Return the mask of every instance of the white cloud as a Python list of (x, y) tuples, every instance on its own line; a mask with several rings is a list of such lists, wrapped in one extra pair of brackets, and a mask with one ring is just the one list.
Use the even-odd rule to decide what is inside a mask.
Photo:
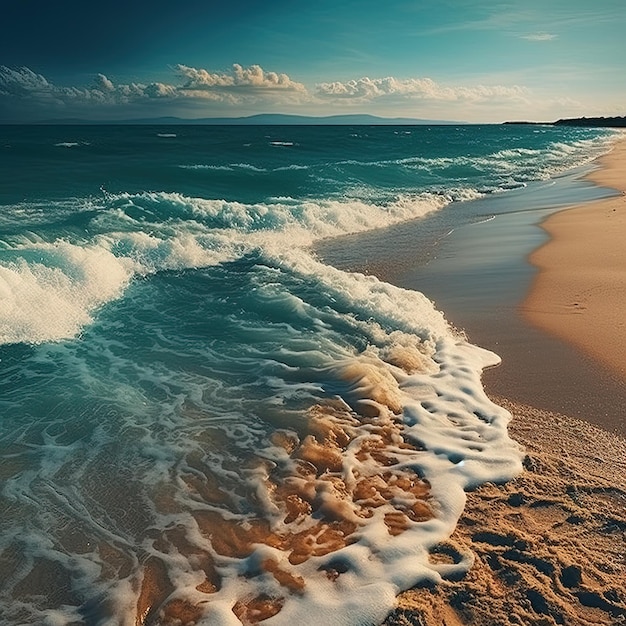
[(234, 64), (229, 71), (215, 72), (178, 64), (172, 68), (174, 73), (171, 81), (146, 83), (138, 82), (118, 83), (103, 74), (97, 74), (89, 86), (59, 86), (28, 68), (11, 69), (0, 65), (0, 119), (21, 120), (62, 117), (83, 117), (95, 119), (113, 119), (162, 115), (180, 115), (186, 117), (246, 115), (261, 112), (281, 112), (325, 115), (335, 112), (338, 105), (384, 115), (418, 115), (422, 117), (487, 120), (504, 116), (518, 115), (531, 108), (531, 94), (528, 89), (517, 85), (445, 85), (428, 78), (364, 77), (352, 80), (319, 83), (312, 91), (287, 75), (268, 71), (257, 65), (246, 67)]
[(47, 80), (41, 75), (35, 73), (27, 68), (12, 69), (5, 66), (0, 66), (0, 95), (6, 96), (9, 95), (23, 95), (35, 92), (47, 91), (51, 87)]
[(102, 74), (97, 74), (95, 82), (95, 88), (103, 92), (111, 92), (115, 90), (115, 88), (113, 84), (106, 76)]
[(55, 85), (42, 76), (25, 67), (13, 69), (0, 65), (0, 97), (46, 103), (55, 102), (62, 104), (98, 102), (111, 104), (124, 103), (137, 99), (157, 97), (175, 94), (176, 88), (158, 83), (152, 83), (147, 85), (132, 83), (128, 85), (116, 85), (103, 74), (97, 74), (91, 87), (84, 88), (72, 86), (68, 87)]
[(161, 82), (117, 84), (103, 74), (97, 74), (89, 87), (59, 86), (50, 82), (43, 76), (25, 67), (14, 69), (0, 65), (0, 108), (7, 110), (25, 108), (32, 112), (38, 109), (58, 110), (79, 112), (80, 107), (107, 107), (111, 110), (122, 105), (139, 105), (143, 102), (152, 101), (184, 103), (219, 102), (227, 104), (258, 104), (271, 102), (286, 103), (297, 103), (311, 98), (304, 84), (292, 80), (287, 74), (266, 71), (258, 65), (247, 67), (235, 64), (229, 73), (212, 73), (206, 70), (180, 65), (175, 66), (179, 79), (166, 84)]
[(322, 98), (357, 102), (366, 102), (381, 99), (394, 99), (444, 101), (448, 102), (463, 101), (476, 102), (493, 100), (524, 99), (527, 93), (525, 88), (515, 85), (511, 87), (499, 85), (491, 86), (479, 85), (470, 87), (458, 86), (453, 87), (441, 85), (429, 78), (420, 78), (400, 79), (392, 77), (373, 79), (365, 77), (359, 79), (342, 82), (321, 83), (317, 85), (317, 95)]
[(532, 34), (524, 35), (520, 38), (532, 41), (551, 41), (556, 39), (559, 37), (555, 34), (545, 33), (534, 33)]
[(181, 75), (187, 79), (181, 89), (188, 91), (202, 90), (203, 91), (226, 92), (234, 90), (245, 91), (249, 93), (271, 91), (289, 91), (304, 94), (308, 93), (305, 86), (298, 82), (294, 81), (287, 75), (283, 73), (267, 72), (257, 64), (246, 68), (238, 64), (234, 64), (230, 73), (211, 73), (204, 69), (198, 69), (182, 65), (175, 66)]

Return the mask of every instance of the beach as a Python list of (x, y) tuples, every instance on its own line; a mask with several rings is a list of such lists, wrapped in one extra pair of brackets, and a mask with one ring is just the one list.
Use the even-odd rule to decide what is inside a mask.
[[(576, 418), (511, 401), (494, 393), (494, 385), (487, 384), (487, 391), (496, 402), (509, 410), (513, 418), (508, 433), (525, 448), (524, 470), (518, 478), (503, 485), (487, 484), (468, 494), (467, 507), (450, 541), (448, 557), (470, 550), (475, 556), (474, 565), (463, 579), (409, 591), (400, 596), (398, 609), (385, 621), (386, 626), (413, 625), (540, 625), (565, 624), (573, 626), (626, 624), (626, 440), (622, 437), (625, 405), (616, 397), (613, 414), (607, 414), (604, 429)], [(518, 306), (525, 319), (588, 354), (597, 363), (596, 370), (610, 369), (618, 379), (625, 379), (626, 255), (622, 244), (626, 231), (626, 203), (625, 192), (626, 142), (622, 139), (588, 176), (593, 182), (618, 190), (621, 194), (553, 214), (541, 224), (551, 238), (530, 255), (530, 262), (539, 269), (528, 295)], [(497, 368), (489, 372), (489, 381), (497, 381)], [(561, 361), (563, 370), (577, 365)]]
[(615, 407), (626, 406), (626, 381), (580, 349), (529, 325), (520, 307), (536, 271), (525, 259), (549, 238), (537, 224), (560, 208), (617, 197), (616, 191), (581, 178), (616, 144), (615, 130), (524, 125), (398, 127), (19, 127), (3, 129), (0, 258), (0, 378), (2, 389), (0, 432), (0, 622), (12, 625), (59, 623), (170, 625), (308, 624), (488, 624), (617, 623), (623, 612), (623, 487), (614, 476), (623, 474), (623, 418)]
[(620, 195), (551, 216), (541, 226), (550, 234), (550, 242), (532, 253), (530, 260), (539, 270), (531, 290), (522, 308), (524, 315), (534, 325), (575, 345), (612, 370), (622, 379), (626, 379), (626, 321), (623, 314), (626, 309), (626, 250), (623, 244), (626, 227), (626, 141), (621, 140), (611, 152), (600, 160), (600, 167), (588, 176), (594, 182), (618, 190)]
[(469, 625), (492, 626), (538, 626), (564, 624), (568, 626), (617, 625), (626, 623), (626, 566), (625, 562), (626, 498), (626, 441), (586, 423), (564, 416), (514, 404), (500, 397), (499, 401), (514, 416), (508, 432), (526, 448), (523, 474), (505, 485), (489, 484), (469, 493), (465, 512), (449, 542), (451, 554), (469, 550), (476, 556), (473, 566), (463, 579), (412, 590), (400, 595), (398, 609), (384, 622), (388, 626), (456, 626)]

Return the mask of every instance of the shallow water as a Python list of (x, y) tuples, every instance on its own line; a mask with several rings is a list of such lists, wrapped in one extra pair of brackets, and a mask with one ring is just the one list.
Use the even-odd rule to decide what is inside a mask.
[(529, 325), (523, 317), (523, 299), (530, 288), (536, 271), (527, 260), (528, 254), (548, 240), (540, 224), (547, 216), (562, 208), (614, 195), (614, 191), (591, 184), (582, 177), (589, 168), (577, 168), (553, 180), (531, 184), (522, 191), (473, 201), (475, 212), (486, 216), (483, 220), (461, 225), (436, 242), (426, 259), (416, 259), (411, 241), (414, 225), (404, 224), (376, 234), (383, 248), (393, 246), (398, 260), (390, 266), (379, 260), (365, 259), (359, 254), (363, 248), (360, 239), (374, 236), (367, 234), (326, 243), (320, 248), (325, 258), (345, 269), (352, 267), (374, 274), (399, 286), (427, 292), (437, 307), (445, 311), (446, 318), (458, 328), (463, 329), (471, 341), (496, 352), (502, 359), (502, 364), (483, 373), (488, 392), (547, 410), (578, 417), (610, 431), (625, 435), (626, 385), (616, 375), (577, 349)]
[(609, 147), (609, 130), (495, 127), (317, 128), (2, 127), (0, 161), (8, 182), (0, 198), (0, 435), (2, 488), (0, 495), (1, 620), (8, 624), (157, 624), (180, 620), (216, 624), (309, 622), (347, 624), (380, 623), (392, 606), (397, 592), (418, 582), (456, 576), (471, 565), (472, 555), (449, 554), (443, 560), (438, 545), (451, 533), (463, 508), (464, 490), (487, 480), (505, 481), (520, 469), (520, 450), (505, 432), (509, 414), (489, 401), (479, 380), (484, 367), (498, 363), (497, 355), (468, 344), (424, 294), (330, 266), (312, 255), (309, 247), (324, 238), (367, 231), (417, 218), (414, 245), (425, 255), (449, 228), (482, 220), (466, 199), (502, 194), (585, 162)]

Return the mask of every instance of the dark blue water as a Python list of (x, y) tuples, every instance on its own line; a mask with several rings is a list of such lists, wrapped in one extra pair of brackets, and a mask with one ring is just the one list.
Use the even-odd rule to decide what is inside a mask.
[(413, 127), (0, 127), (0, 334), (0, 622), (10, 624), (153, 624), (159, 613), (172, 620), (186, 610), (198, 624), (237, 624), (265, 617), (268, 624), (309, 623), (374, 624), (384, 619), (396, 593), (424, 579), (437, 581), (468, 567), (471, 559), (460, 554), (453, 565), (430, 563), (429, 552), (452, 531), (464, 505), (464, 490), (485, 480), (507, 480), (519, 470), (520, 453), (506, 434), (507, 413), (487, 400), (479, 381), (482, 368), (498, 359), (458, 337), (425, 295), (323, 264), (309, 250), (319, 240), (421, 219), (436, 226), (416, 230), (415, 245), (426, 249), (451, 218), (461, 223), (477, 219), (466, 200), (506, 193), (586, 163), (607, 149), (613, 136), (609, 130), (510, 126)]

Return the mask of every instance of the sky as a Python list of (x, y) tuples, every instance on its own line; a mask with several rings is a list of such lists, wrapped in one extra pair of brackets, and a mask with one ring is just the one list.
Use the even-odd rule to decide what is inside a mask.
[(188, 118), (245, 116), (261, 113), (281, 113), (319, 116), (364, 113), (382, 116), (492, 123), (510, 120), (551, 121), (562, 117), (626, 115), (626, 0), (272, 0), (90, 0), (2, 0), (0, 11), (0, 123), (76, 118), (96, 120), (115, 120), (172, 116)]

